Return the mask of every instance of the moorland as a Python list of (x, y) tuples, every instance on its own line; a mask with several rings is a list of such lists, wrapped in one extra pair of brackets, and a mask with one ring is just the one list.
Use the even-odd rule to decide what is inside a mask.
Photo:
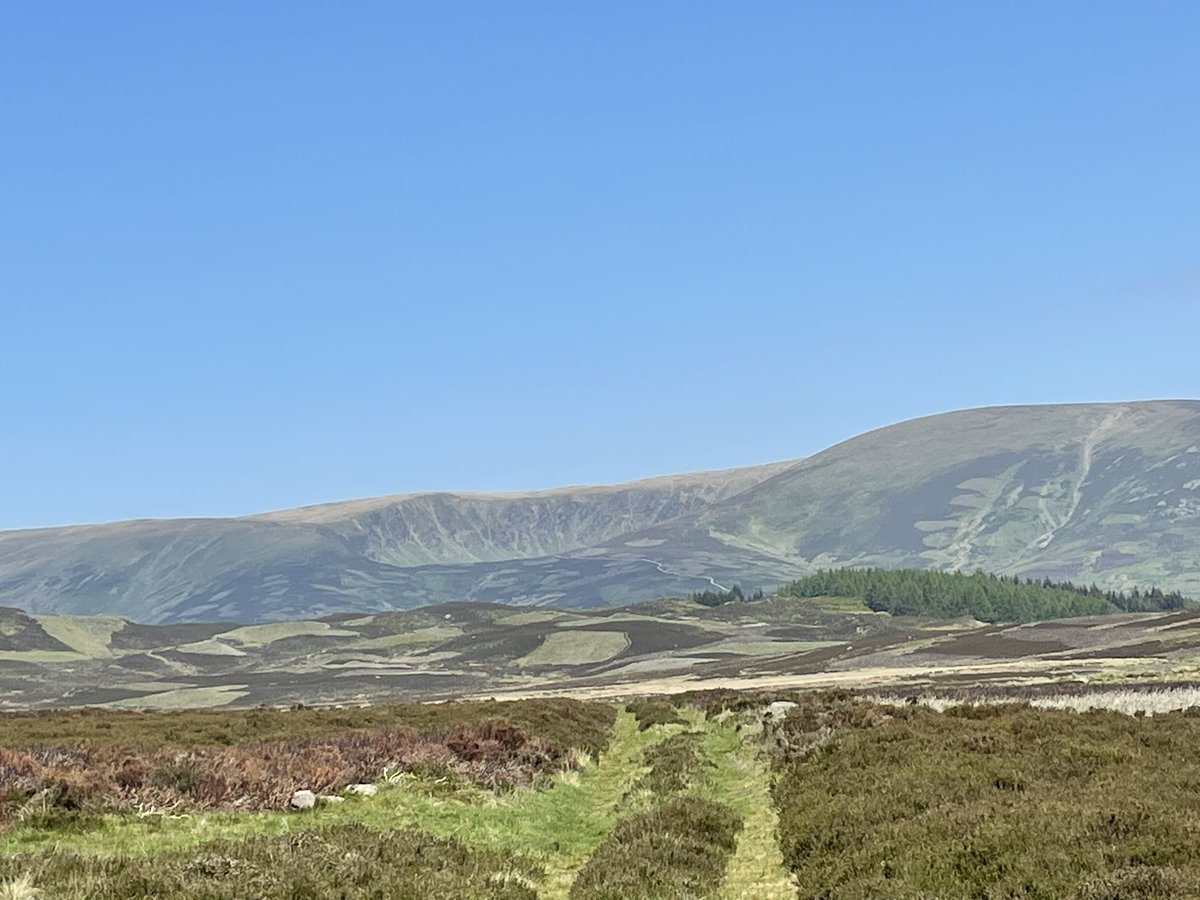
[(940, 574), (919, 570), (845, 570), (809, 575), (765, 596), (711, 591), (634, 606), (585, 610), (460, 603), (396, 612), (244, 626), (213, 622), (148, 627), (112, 617), (31, 616), (16, 610), (0, 611), (0, 710), (78, 706), (147, 709), (277, 705), (363, 704), (407, 700), (534, 696), (619, 697), (723, 687), (811, 687), (836, 686), (1182, 680), (1200, 677), (1200, 611), (1176, 594), (1109, 591), (983, 575)]
[[(1200, 823), (1200, 706), (1136, 716), (1103, 708), (1116, 696), (1103, 689), (1091, 692), (1085, 712), (964, 695), (936, 710), (933, 695), (891, 699), (840, 692), (711, 691), (617, 703), (558, 699), (372, 707), (364, 710), (308, 709), (138, 713), (94, 710), (10, 714), (0, 761), (0, 889), (7, 897), (356, 898), (828, 898), (1023, 897), (1123, 900), (1200, 897), (1195, 835)], [(312, 790), (313, 804), (296, 803), (298, 790)]]
[(1079, 900), (1200, 897), (1200, 869), (1191, 850), (1200, 821), (1200, 609), (1178, 594), (921, 570), (836, 570), (796, 579), (768, 595), (716, 589), (631, 607), (583, 610), (462, 604), (289, 623), (144, 626), (111, 617), (34, 616), (8, 609), (0, 622), (6, 711), (0, 715), (0, 895), (9, 898), (494, 898), (969, 898), (1045, 897)]

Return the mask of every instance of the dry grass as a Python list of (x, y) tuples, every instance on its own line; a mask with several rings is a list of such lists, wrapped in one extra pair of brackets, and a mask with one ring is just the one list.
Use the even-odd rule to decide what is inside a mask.
[(940, 711), (962, 706), (1020, 701), (1037, 708), (1086, 712), (1090, 710), (1107, 710), (1129, 715), (1154, 715), (1200, 707), (1200, 685), (1193, 683), (1144, 685), (1133, 687), (1119, 687), (1080, 684), (1069, 686), (1046, 684), (1036, 686), (997, 688), (972, 688), (926, 692), (922, 691), (903, 692), (893, 691), (887, 694), (865, 694), (864, 699), (887, 704), (916, 703)]
[(0, 900), (41, 900), (42, 892), (35, 886), (32, 875), (26, 873), (0, 883)]

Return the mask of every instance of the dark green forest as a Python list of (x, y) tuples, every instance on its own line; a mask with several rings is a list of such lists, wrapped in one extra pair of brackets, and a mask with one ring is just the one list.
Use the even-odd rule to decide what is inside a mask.
[(704, 606), (715, 607), (730, 603), (734, 603), (758, 600), (765, 598), (761, 589), (757, 590), (749, 596), (745, 595), (741, 587), (735, 584), (729, 590), (709, 590), (689, 595), (689, 599)]
[(1086, 587), (1066, 582), (1026, 579), (982, 573), (966, 574), (910, 569), (847, 569), (822, 570), (780, 588), (779, 594), (800, 598), (835, 596), (858, 598), (873, 610), (892, 614), (944, 618), (971, 616), (983, 622), (1024, 622), (1045, 619), (1122, 612), (1170, 611), (1184, 608), (1189, 602), (1179, 593), (1165, 593), (1157, 588), (1127, 592), (1104, 591), (1094, 585)]

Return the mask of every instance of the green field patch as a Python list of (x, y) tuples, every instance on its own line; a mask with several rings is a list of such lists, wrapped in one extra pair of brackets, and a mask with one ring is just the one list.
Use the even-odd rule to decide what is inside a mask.
[(547, 635), (534, 651), (516, 660), (517, 664), (523, 666), (558, 665), (577, 665), (602, 662), (614, 658), (629, 647), (629, 639), (623, 631), (573, 631), (569, 632), (555, 632)]
[(249, 692), (246, 684), (232, 684), (219, 686), (179, 688), (148, 695), (109, 702), (102, 706), (117, 709), (140, 709), (173, 710), (212, 708), (226, 705), (246, 696)]
[(244, 657), (247, 655), (245, 651), (216, 639), (210, 639), (181, 645), (175, 648), (177, 652), (191, 654), (217, 656)]
[(124, 619), (113, 616), (67, 616), (48, 615), (35, 617), (44, 631), (52, 637), (83, 655), (95, 658), (101, 658), (113, 656), (110, 645), (112, 635), (123, 628), (126, 623)]
[(758, 742), (758, 728), (756, 724), (740, 728), (732, 718), (710, 724), (705, 739), (705, 752), (716, 764), (708, 775), (708, 795), (714, 800), (730, 807), (743, 817), (743, 828), (738, 836), (736, 848), (727, 865), (720, 896), (724, 900), (742, 900), (746, 898), (786, 898), (795, 896), (795, 889), (784, 863), (776, 837), (778, 818), (771, 802), (769, 762)]
[(714, 727), (698, 709), (679, 708), (679, 716), (692, 730), (671, 732), (665, 739), (644, 749), (643, 761), (648, 771), (638, 780), (628, 798), (633, 813), (622, 819), (577, 874), (570, 891), (570, 900), (659, 900), (663, 898), (704, 898), (717, 896), (742, 823), (740, 814), (730, 806), (710, 798), (710, 775), (718, 768), (711, 741)]
[(302, 636), (357, 637), (357, 633), (343, 629), (335, 629), (329, 623), (312, 621), (296, 621), (263, 624), (242, 627), (214, 636), (217, 638), (238, 643), (244, 646), (253, 647), (263, 646), (282, 639)]

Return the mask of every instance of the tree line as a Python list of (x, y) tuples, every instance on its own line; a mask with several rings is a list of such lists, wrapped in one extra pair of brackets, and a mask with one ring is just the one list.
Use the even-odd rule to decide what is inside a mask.
[(788, 584), (778, 593), (794, 597), (840, 596), (861, 599), (870, 609), (894, 614), (942, 618), (969, 616), (984, 622), (1022, 622), (1054, 618), (1112, 613), (1120, 611), (1139, 612), (1179, 610), (1188, 605), (1187, 599), (1177, 592), (1166, 593), (1156, 587), (1148, 591), (1104, 591), (1095, 585), (1081, 586), (1068, 581), (1037, 580), (983, 573), (965, 574), (913, 569), (824, 569)]

